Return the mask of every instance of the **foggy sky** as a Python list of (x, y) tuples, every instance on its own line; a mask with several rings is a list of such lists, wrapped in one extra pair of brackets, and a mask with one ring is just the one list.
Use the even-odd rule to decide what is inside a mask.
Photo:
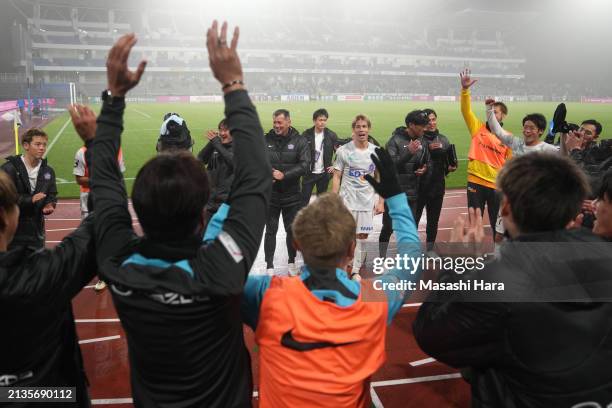
[[(362, 0), (228, 0), (215, 2), (196, 0), (132, 0), (128, 1), (108, 0), (51, 0), (55, 4), (72, 4), (97, 8), (108, 7), (137, 10), (145, 8), (168, 9), (195, 12), (205, 18), (226, 19), (235, 24), (251, 23), (261, 15), (287, 25), (298, 24), (299, 16), (315, 17), (324, 16), (326, 20), (355, 21), (355, 31), (363, 24), (372, 24), (394, 21), (406, 26), (408, 32), (422, 29), (426, 27), (442, 29), (458, 24), (465, 28), (471, 24), (475, 27), (493, 30), (497, 27), (504, 32), (508, 41), (515, 45), (527, 59), (526, 74), (529, 80), (544, 78), (560, 81), (579, 81), (584, 78), (600, 81), (609, 81), (612, 77), (610, 70), (612, 63), (612, 3), (604, 0), (485, 1), (475, 0), (442, 1)], [(14, 20), (24, 23), (24, 18), (16, 9), (13, 4), (24, 10), (31, 10), (32, 0), (1, 0), (0, 5), (0, 47), (5, 50), (10, 48), (10, 28)], [(0, 58), (0, 72), (14, 72), (8, 52), (3, 52)], [(273, 23), (265, 26), (274, 31)]]

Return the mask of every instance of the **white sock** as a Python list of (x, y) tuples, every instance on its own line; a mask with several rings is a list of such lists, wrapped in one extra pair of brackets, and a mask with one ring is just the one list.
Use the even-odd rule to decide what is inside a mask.
[(365, 249), (365, 245), (366, 239), (356, 239), (356, 245), (353, 263), (353, 267), (352, 272), (358, 274), (361, 267), (365, 261), (367, 253)]

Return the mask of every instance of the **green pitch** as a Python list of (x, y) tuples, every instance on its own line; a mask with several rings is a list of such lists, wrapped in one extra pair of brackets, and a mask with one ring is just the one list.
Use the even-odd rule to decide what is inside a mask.
[[(323, 106), (330, 114), (328, 126), (342, 137), (350, 137), (350, 123), (356, 114), (363, 113), (369, 116), (373, 124), (371, 134), (381, 143), (385, 144), (394, 128), (404, 124), (404, 117), (410, 110), (429, 107), (437, 111), (439, 128), (456, 146), (458, 155), (461, 160), (459, 169), (447, 178), (447, 187), (461, 187), (466, 185), (466, 160), (470, 139), (460, 111), (459, 102), (295, 102), (291, 103), (268, 102), (256, 104), (265, 132), (273, 126), (271, 116), (274, 109), (285, 108), (291, 111), (292, 123), (300, 132), (312, 126), (312, 112)], [(156, 154), (155, 147), (163, 115), (168, 112), (176, 112), (185, 118), (195, 141), (194, 154), (206, 144), (204, 134), (207, 129), (215, 129), (223, 114), (223, 104), (142, 104), (128, 103), (124, 120), (123, 149), (126, 166), (125, 178), (129, 193), (138, 170), (145, 162)], [(58, 189), (60, 197), (78, 197), (79, 191), (72, 174), (75, 152), (82, 145), (66, 113), (57, 118), (46, 127), (50, 140), (49, 162), (55, 170), (58, 178)], [(604, 127), (603, 138), (612, 127), (612, 105), (568, 103), (568, 121), (578, 123), (585, 119), (594, 118), (600, 121)], [(521, 121), (526, 113), (541, 112), (550, 120), (557, 103), (509, 103), (509, 114), (504, 127), (520, 137), (522, 128)], [(484, 102), (473, 103), (475, 114), (484, 121), (485, 115)], [(97, 113), (100, 106), (93, 106)]]

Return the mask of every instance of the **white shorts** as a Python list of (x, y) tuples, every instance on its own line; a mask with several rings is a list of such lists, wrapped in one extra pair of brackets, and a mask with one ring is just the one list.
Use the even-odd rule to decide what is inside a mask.
[(82, 219), (86, 218), (89, 213), (88, 210), (87, 202), (88, 200), (89, 192), (81, 192), (80, 195), (80, 201), (81, 219)]
[(497, 218), (496, 220), (495, 231), (496, 232), (502, 235), (505, 233), (505, 228), (503, 224), (503, 221), (501, 213), (501, 207), (500, 210), (498, 212)]
[(373, 222), (373, 211), (358, 211), (350, 210), (356, 222), (356, 234), (369, 234), (374, 231)]

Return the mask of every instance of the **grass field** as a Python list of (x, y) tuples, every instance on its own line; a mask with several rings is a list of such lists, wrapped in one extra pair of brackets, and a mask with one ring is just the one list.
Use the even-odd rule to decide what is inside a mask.
[[(470, 139), (457, 102), (301, 102), (287, 103), (257, 103), (257, 108), (265, 131), (270, 130), (272, 123), (271, 116), (273, 111), (279, 108), (289, 109), (292, 116), (292, 123), (300, 132), (312, 126), (311, 113), (318, 108), (324, 107), (330, 112), (329, 127), (342, 137), (350, 137), (350, 122), (357, 113), (364, 113), (371, 118), (373, 125), (371, 133), (380, 143), (386, 143), (393, 129), (404, 124), (404, 116), (412, 109), (430, 107), (438, 111), (439, 129), (456, 145), (458, 157), (462, 160), (458, 171), (448, 177), (446, 187), (460, 187), (466, 184), (466, 160)], [(168, 112), (176, 112), (185, 118), (195, 140), (194, 153), (205, 145), (204, 132), (215, 127), (223, 115), (223, 104), (130, 104), (127, 108), (124, 120), (123, 149), (127, 169), (125, 174), (128, 191), (131, 192), (132, 182), (142, 164), (156, 154), (155, 147), (163, 115)], [(65, 113), (46, 126), (50, 139), (48, 158), (57, 175), (60, 197), (78, 197), (79, 191), (72, 174), (75, 152), (82, 144)], [(603, 124), (605, 138), (606, 130), (612, 128), (612, 105), (568, 103), (568, 121), (579, 123), (584, 119), (595, 118)], [(509, 103), (510, 114), (505, 122), (505, 128), (520, 136), (522, 127), (521, 120), (526, 113), (541, 112), (550, 120), (557, 103)], [(480, 102), (473, 105), (476, 115), (483, 120), (485, 116), (484, 104)], [(99, 105), (93, 108), (99, 112)]]

